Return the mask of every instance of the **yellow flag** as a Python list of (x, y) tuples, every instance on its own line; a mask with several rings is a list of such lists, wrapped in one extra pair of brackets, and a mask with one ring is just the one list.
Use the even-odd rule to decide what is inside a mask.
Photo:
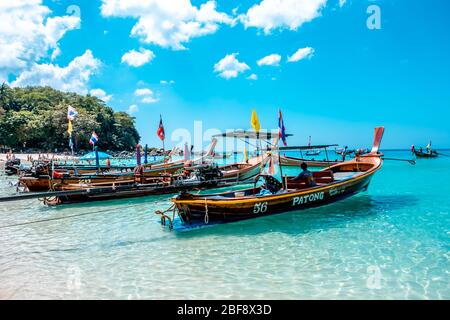
[(252, 127), (256, 133), (260, 133), (259, 132), (261, 128), (259, 120), (255, 110), (252, 111), (251, 123)]
[(70, 119), (68, 123), (68, 128), (67, 133), (68, 131), (69, 135), (71, 135), (73, 131), (72, 121)]

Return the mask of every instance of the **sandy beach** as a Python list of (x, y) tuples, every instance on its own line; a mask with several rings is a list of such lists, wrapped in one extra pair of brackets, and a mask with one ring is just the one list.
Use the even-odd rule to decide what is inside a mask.
[[(41, 153), (41, 156), (43, 156), (47, 159), (52, 159), (57, 161), (62, 160), (62, 161), (76, 158), (76, 157), (66, 155), (50, 153)], [(38, 160), (39, 156), (39, 153), (15, 153), (14, 155), (16, 159), (20, 159), (23, 162), (29, 162), (30, 156), (32, 160)], [(6, 162), (8, 154), (4, 153), (0, 153), (0, 162)]]

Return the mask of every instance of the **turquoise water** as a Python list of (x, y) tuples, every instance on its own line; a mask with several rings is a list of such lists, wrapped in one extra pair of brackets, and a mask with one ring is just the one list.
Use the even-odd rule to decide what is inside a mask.
[[(50, 208), (43, 205), (37, 200), (27, 200), (20, 203), (1, 203), (0, 208), (0, 226), (88, 213), (88, 215), (0, 229), (0, 298), (77, 299), (177, 299), (383, 299), (450, 299), (449, 275), (450, 197), (450, 158), (419, 160), (415, 167), (405, 163), (387, 161), (382, 169), (374, 178), (368, 192), (329, 206), (197, 230), (181, 234), (163, 230), (153, 212), (170, 206), (166, 196), (82, 204)], [(2, 195), (13, 193), (9, 178), (0, 177), (0, 190)], [(410, 157), (408, 152), (386, 152), (388, 157)]]

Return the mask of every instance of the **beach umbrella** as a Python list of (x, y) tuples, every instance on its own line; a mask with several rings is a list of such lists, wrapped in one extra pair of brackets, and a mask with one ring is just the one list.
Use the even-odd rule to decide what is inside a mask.
[(90, 152), (79, 158), (79, 160), (83, 161), (87, 161), (90, 160), (90, 161), (94, 160), (98, 157), (99, 160), (105, 160), (109, 158), (112, 158), (112, 156), (108, 154), (97, 150), (97, 151)]
[(146, 143), (144, 153), (144, 163), (147, 164), (148, 162), (148, 146)]
[(141, 164), (141, 147), (138, 143), (136, 146), (136, 161), (138, 166), (142, 165)]

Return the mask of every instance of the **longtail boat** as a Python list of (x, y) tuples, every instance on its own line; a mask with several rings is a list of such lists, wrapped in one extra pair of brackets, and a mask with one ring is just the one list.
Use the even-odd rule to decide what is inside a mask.
[(197, 195), (189, 193), (182, 193), (172, 199), (174, 206), (172, 219), (166, 212), (155, 212), (161, 215), (161, 221), (164, 225), (169, 220), (169, 226), (173, 228), (173, 222), (176, 212), (183, 227), (190, 226), (203, 226), (208, 224), (232, 222), (237, 221), (321, 206), (347, 198), (367, 189), (374, 174), (381, 169), (383, 163), (382, 154), (378, 152), (384, 131), (384, 127), (377, 127), (375, 131), (374, 143), (371, 152), (363, 155), (359, 155), (354, 159), (337, 164), (313, 173), (315, 186), (308, 185), (308, 181), (298, 181), (292, 178), (286, 178), (284, 185), (272, 176), (266, 176), (266, 187), (270, 192), (261, 192), (263, 187), (258, 187), (215, 194), (205, 195)]
[(214, 188), (220, 188), (233, 186), (241, 183), (236, 180), (224, 179), (219, 176), (216, 171), (212, 168), (214, 172), (209, 173), (203, 169), (201, 175), (198, 170), (193, 177), (185, 177), (182, 175), (172, 175), (146, 178), (145, 180), (135, 181), (118, 181), (112, 185), (109, 183), (72, 184), (66, 185), (61, 188), (61, 193), (54, 196), (46, 197), (42, 197), (45, 204), (50, 205), (55, 205), (95, 201), (140, 197), (154, 195), (173, 194), (178, 192), (187, 191), (202, 190)]
[[(143, 171), (119, 172), (108, 172), (97, 174), (72, 175), (68, 172), (55, 171), (51, 176), (48, 172), (44, 175), (32, 176), (24, 176), (19, 178), (19, 183), (23, 186), (26, 191), (35, 192), (42, 192), (50, 190), (64, 190), (69, 186), (73, 187), (78, 185), (80, 190), (86, 185), (101, 185), (104, 187), (115, 185), (132, 184), (136, 181), (143, 184), (149, 184), (152, 178), (159, 178), (163, 175), (166, 176), (176, 175), (176, 173), (185, 170), (194, 170), (200, 165), (205, 164), (210, 165), (208, 160), (217, 142), (214, 138), (207, 153), (200, 158), (189, 161), (189, 165), (186, 169), (186, 162), (182, 160), (170, 163), (156, 164), (142, 166)], [(229, 181), (243, 182), (253, 178), (260, 173), (261, 167), (265, 165), (268, 160), (267, 154), (250, 159), (248, 163), (239, 163), (217, 167), (222, 179)]]
[(18, 201), (26, 199), (30, 199), (37, 198), (41, 200), (47, 205), (55, 205), (116, 199), (141, 197), (154, 195), (173, 194), (182, 191), (205, 190), (203, 189), (220, 188), (234, 186), (242, 183), (235, 179), (224, 179), (215, 165), (209, 166), (199, 166), (187, 176), (185, 174), (175, 175), (163, 175), (159, 177), (149, 177), (144, 179), (134, 180), (119, 180), (112, 183), (84, 183), (66, 184), (61, 186), (56, 190), (48, 192), (41, 192), (37, 193), (27, 192), (4, 197), (0, 197), (0, 202)]
[(437, 158), (439, 154), (435, 151), (434, 150), (430, 152), (426, 152), (414, 151), (414, 154), (419, 158)]
[[(172, 162), (154, 163), (141, 166), (139, 173), (136, 173), (136, 167), (129, 171), (127, 170), (101, 172), (97, 174), (91, 173), (74, 175), (73, 171), (63, 170), (55, 170), (52, 172), (47, 166), (47, 171), (27, 176), (23, 176), (19, 178), (19, 184), (26, 190), (32, 192), (39, 192), (51, 190), (58, 190), (65, 185), (83, 183), (107, 183), (112, 184), (123, 180), (134, 181), (136, 174), (146, 177), (157, 177), (163, 174), (173, 174), (183, 169), (185, 163), (184, 159)], [(209, 159), (217, 143), (217, 139), (213, 139), (206, 154), (198, 158), (191, 161), (192, 165), (201, 164), (205, 162)]]

